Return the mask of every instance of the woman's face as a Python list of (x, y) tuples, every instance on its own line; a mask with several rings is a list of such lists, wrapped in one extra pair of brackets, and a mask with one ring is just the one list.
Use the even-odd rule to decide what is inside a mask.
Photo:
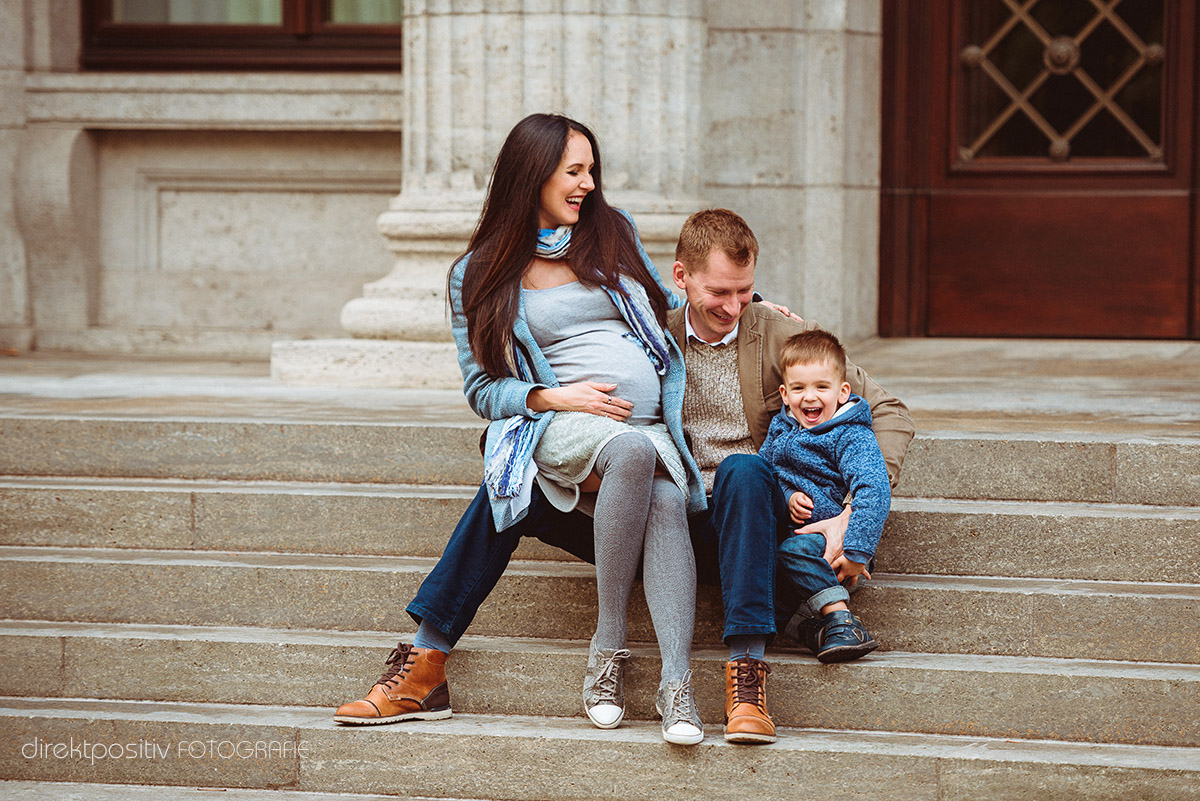
[(580, 207), (587, 194), (596, 187), (591, 175), (594, 163), (592, 148), (588, 139), (582, 133), (572, 130), (569, 134), (562, 158), (554, 172), (542, 187), (539, 211), (539, 228), (550, 229), (565, 225), (573, 225), (578, 222)]

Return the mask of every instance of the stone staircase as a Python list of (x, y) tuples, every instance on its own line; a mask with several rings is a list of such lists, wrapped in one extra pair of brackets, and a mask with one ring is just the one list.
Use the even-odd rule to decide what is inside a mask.
[(1200, 346), (1177, 343), (1013, 343), (913, 340), (870, 343), (851, 355), (912, 408), (918, 426), (871, 583), (852, 602), (884, 647), (859, 663), (825, 666), (786, 640), (770, 651), (769, 701), (782, 737), (771, 747), (730, 746), (721, 740), (722, 691), (719, 593), (701, 587), (693, 680), (708, 737), (695, 749), (665, 745), (652, 716), (658, 657), (644, 604), (633, 605), (628, 723), (613, 731), (594, 730), (581, 715), (578, 688), (595, 614), (593, 569), (537, 542), (527, 542), (449, 662), (453, 719), (367, 728), (336, 726), (331, 708), (366, 692), (396, 640), (415, 630), (404, 610), (479, 481), (478, 422), (454, 392), (283, 388), (264, 378), (266, 366), (29, 358), (0, 360), (0, 780), (0, 798), (199, 798), (197, 788), (225, 788), (229, 799), (428, 797), (470, 799), (682, 798), (1143, 799), (1200, 798)]

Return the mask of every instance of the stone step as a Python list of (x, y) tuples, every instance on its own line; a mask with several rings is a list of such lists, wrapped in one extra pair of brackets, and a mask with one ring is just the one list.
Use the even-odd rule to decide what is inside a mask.
[(1200, 508), (1193, 506), (1156, 506), (1121, 504), (1050, 503), (1027, 501), (983, 501), (896, 498), (877, 554), (877, 563), (890, 572), (1032, 577), (1113, 581), (1200, 582)]
[(327, 710), (301, 707), (7, 698), (0, 705), (0, 739), (14, 746), (0, 751), (0, 776), (23, 781), (78, 781), (243, 788), (293, 789), (307, 792), (380, 793), (502, 799), (605, 799), (637, 801), (679, 797), (729, 798), (736, 778), (735, 797), (795, 801), (801, 781), (808, 798), (847, 798), (850, 785), (856, 797), (920, 801), (963, 798), (985, 801), (1019, 798), (1196, 799), (1200, 785), (1199, 749), (815, 729), (781, 729), (779, 742), (764, 748), (726, 744), (713, 724), (704, 743), (690, 748), (664, 745), (656, 722), (631, 722), (607, 731), (593, 728), (579, 717), (564, 718), (459, 714), (447, 720), (364, 729), (334, 725)]
[[(0, 476), (0, 544), (318, 553), (439, 556), (455, 524), (476, 492), (470, 486), (348, 483)], [(517, 553), (524, 559), (571, 560), (567, 553), (530, 538)]]
[(0, 780), (0, 801), (27, 801), (32, 798), (41, 801), (161, 801), (166, 798), (175, 801), (213, 801), (214, 792), (220, 792), (219, 801), (426, 801), (428, 797), (322, 792), (318, 793), (294, 790), (254, 789), (238, 789), (129, 784), (105, 784), (78, 782)]
[[(0, 545), (116, 547), (278, 552), (438, 556), (475, 490), (465, 486), (393, 484), (0, 476)], [(1149, 580), (1200, 583), (1200, 507), (896, 498), (878, 556), (878, 565), (890, 572), (1064, 578), (1109, 581)], [(522, 559), (570, 560), (566, 553), (530, 539), (523, 542), (517, 554)]]
[[(0, 547), (0, 606), (9, 618), (66, 621), (252, 626), (393, 632), (412, 632), (414, 624), (402, 610), (435, 560), (409, 557), (322, 556), (286, 554), (21, 547)], [(893, 650), (1200, 663), (1200, 586), (1183, 584), (880, 574), (852, 599), (856, 611), (885, 648)], [(588, 639), (596, 617), (594, 569), (583, 563), (517, 562), (510, 566), (472, 624), (471, 632), (484, 635)], [(720, 643), (723, 617), (718, 587), (703, 585), (698, 595), (696, 641), (709, 644)], [(636, 589), (631, 603), (630, 636), (637, 641), (655, 639), (640, 591)]]
[[(0, 434), (6, 445), (0, 473), (14, 475), (326, 481), (363, 483), (478, 484), (482, 472), (478, 448), (481, 422), (277, 420), (188, 417), (15, 416), (11, 411), (0, 417)], [(1200, 440), (1187, 438), (1135, 438), (1118, 435), (996, 434), (922, 431), (911, 445), (898, 494), (913, 497), (1195, 506), (1200, 495)]]
[[(1200, 747), (1200, 666), (1096, 660), (878, 652), (851, 664), (823, 666), (805, 652), (770, 652), (769, 705), (777, 725)], [(280, 700), (283, 687), (288, 703), (326, 708), (363, 696), (382, 671), (395, 638), (377, 633), (225, 627), (154, 626), (8, 621), (0, 625), (7, 669), (0, 678), (0, 695), (259, 704)], [(448, 671), (453, 706), (458, 712), (512, 715), (582, 716), (579, 698), (587, 641), (467, 636), (454, 651)], [(627, 674), (627, 706), (629, 718), (653, 720), (659, 663), (656, 646), (635, 642)], [(723, 714), (723, 671), (727, 650), (699, 647), (692, 656), (693, 680), (702, 720), (719, 725)]]

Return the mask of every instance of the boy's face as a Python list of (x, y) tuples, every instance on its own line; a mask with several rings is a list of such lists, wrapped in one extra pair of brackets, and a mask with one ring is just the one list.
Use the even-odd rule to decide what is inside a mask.
[(831, 419), (840, 405), (846, 402), (851, 392), (850, 385), (840, 377), (834, 365), (826, 360), (792, 365), (785, 369), (780, 392), (784, 403), (803, 428), (810, 429)]
[(716, 343), (734, 330), (741, 315), (752, 301), (754, 284), (754, 260), (743, 266), (731, 260), (718, 248), (709, 253), (704, 265), (696, 267), (689, 272), (681, 262), (676, 261), (673, 266), (673, 274), (676, 285), (685, 291), (688, 303), (688, 319), (696, 334), (706, 342)]

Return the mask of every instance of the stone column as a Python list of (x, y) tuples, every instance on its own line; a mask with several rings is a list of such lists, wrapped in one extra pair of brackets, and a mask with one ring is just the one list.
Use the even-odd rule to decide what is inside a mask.
[(95, 142), (86, 130), (73, 127), (33, 126), (22, 133), (17, 160), (17, 221), (27, 257), (29, 314), (39, 333), (81, 332), (95, 324), (97, 318), (99, 257), (99, 207), (96, 197), (98, 181)]
[(495, 3), (478, 0), (410, 0), (405, 5), (404, 62), (405, 112), (402, 190), (377, 222), (396, 261), (391, 274), (365, 286), (363, 296), (346, 304), (340, 320), (353, 339), (276, 343), (272, 355), (272, 375), (286, 383), (460, 388), (461, 382), (450, 337), (445, 292), (446, 275), (456, 256), (463, 252), (480, 211), (492, 164), (507, 133), (518, 120), (532, 112), (559, 112), (588, 124), (597, 134), (603, 160), (606, 197), (632, 214), (648, 251), (662, 271), (668, 271), (682, 219), (700, 206), (701, 78), (706, 32), (702, 0), (509, 0)]
[(16, 166), (21, 132), (25, 122), (24, 69), (24, 15), (23, 0), (0, 0), (0, 19), (7, 21), (0, 29), (0, 234), (0, 287), (0, 349), (26, 350), (32, 346), (32, 328), (30, 316), (26, 259), (23, 238), (19, 235), (16, 214)]
[(741, 212), (756, 232), (761, 247), (756, 274), (757, 287), (766, 297), (787, 305), (852, 342), (874, 335), (877, 329), (881, 95), (882, 7), (881, 0), (819, 0), (790, 3), (709, 0), (705, 98), (709, 126), (705, 139), (709, 168), (703, 193), (713, 203)]

